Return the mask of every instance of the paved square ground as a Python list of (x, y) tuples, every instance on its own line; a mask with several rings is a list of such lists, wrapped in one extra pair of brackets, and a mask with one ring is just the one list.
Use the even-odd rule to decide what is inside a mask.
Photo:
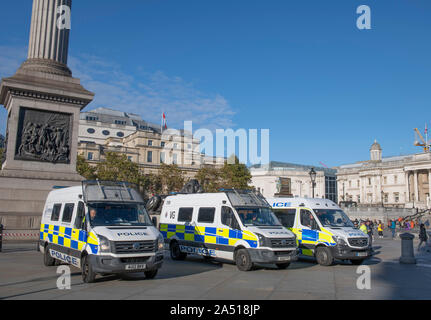
[(301, 260), (293, 264), (286, 270), (278, 270), (273, 266), (263, 267), (251, 272), (239, 272), (235, 265), (215, 262), (205, 262), (201, 257), (190, 257), (185, 261), (172, 261), (167, 252), (165, 262), (156, 279), (146, 281), (141, 274), (126, 280), (115, 276), (99, 277), (95, 284), (83, 284), (78, 268), (72, 268), (72, 290), (59, 290), (56, 285), (57, 279), (56, 267), (44, 267), (41, 254), (35, 250), (35, 244), (5, 244), (3, 253), (0, 253), (0, 299), (92, 299), (99, 300), (118, 299), (197, 300), (208, 299), (219, 300), (242, 299), (246, 300), (265, 299), (403, 299), (431, 299), (431, 253), (423, 251), (417, 254), (418, 265), (400, 265), (398, 261), (401, 244), (400, 240), (375, 240), (376, 255), (364, 263), (371, 268), (371, 290), (359, 290), (356, 285), (358, 277), (357, 267), (347, 262), (337, 262), (334, 266), (328, 267), (319, 266), (312, 260)]

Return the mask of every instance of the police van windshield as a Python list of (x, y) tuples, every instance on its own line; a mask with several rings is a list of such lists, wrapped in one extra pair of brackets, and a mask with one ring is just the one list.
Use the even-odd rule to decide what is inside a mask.
[(151, 226), (152, 224), (144, 205), (143, 204), (107, 203), (92, 203), (88, 205), (88, 210), (90, 223), (93, 227), (98, 226)]
[(326, 209), (314, 209), (314, 211), (317, 217), (323, 226), (332, 227), (354, 227), (353, 223), (351, 221), (348, 217), (342, 210)]
[(244, 226), (281, 226), (281, 224), (270, 208), (262, 207), (235, 207), (236, 210)]

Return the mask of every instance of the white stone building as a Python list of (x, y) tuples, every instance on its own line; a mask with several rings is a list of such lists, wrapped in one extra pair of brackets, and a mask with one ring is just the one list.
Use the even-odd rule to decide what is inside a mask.
[(376, 142), (370, 147), (370, 160), (339, 166), (337, 174), (339, 201), (354, 201), (361, 205), (407, 208), (416, 208), (423, 209), (430, 208), (431, 180), (431, 153), (424, 153), (382, 158), (382, 147)]
[(200, 153), (200, 140), (195, 139), (182, 130), (168, 129), (162, 131), (160, 126), (147, 122), (137, 115), (105, 108), (99, 108), (92, 111), (81, 113), (79, 132), (78, 152), (82, 155), (91, 163), (96, 164), (104, 159), (106, 152), (115, 152), (124, 154), (132, 161), (138, 163), (145, 174), (157, 173), (162, 163), (167, 164), (177, 164), (189, 179), (193, 177), (202, 166), (214, 166), (219, 167), (223, 165), (225, 159), (221, 157), (213, 157)]
[[(267, 198), (279, 196), (304, 197), (312, 197), (313, 192), (311, 180), (309, 173), (313, 166), (308, 166), (295, 164), (276, 162), (272, 162), (268, 165), (262, 166), (254, 166), (250, 169), (252, 176), (252, 185), (262, 193)], [(316, 198), (326, 198), (337, 202), (336, 171), (333, 169), (318, 167), (313, 167), (317, 174), (316, 179), (316, 183), (314, 191)]]

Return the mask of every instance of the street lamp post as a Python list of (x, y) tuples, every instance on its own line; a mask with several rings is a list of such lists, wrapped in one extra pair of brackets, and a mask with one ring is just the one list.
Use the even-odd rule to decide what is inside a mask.
[(345, 184), (343, 181), (343, 201), (346, 201), (345, 196)]
[(312, 168), (309, 173), (311, 179), (312, 189), (312, 198), (316, 197), (315, 196), (315, 189), (314, 191), (316, 184), (316, 178), (317, 174), (315, 170), (313, 169), (315, 168)]

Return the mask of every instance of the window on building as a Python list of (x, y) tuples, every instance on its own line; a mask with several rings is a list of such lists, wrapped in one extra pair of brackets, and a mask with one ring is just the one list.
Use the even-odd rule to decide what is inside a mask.
[(127, 157), (129, 161), (132, 161), (133, 157), (132, 159), (132, 156), (129, 156)]
[(165, 142), (161, 142), (161, 147), (164, 148), (166, 144)]
[(352, 186), (352, 181), (349, 181), (349, 188), (353, 187)]
[(116, 120), (113, 122), (117, 125), (125, 125), (128, 123), (126, 121), (120, 120)]
[(94, 116), (86, 116), (86, 120), (89, 121), (98, 121), (98, 118)]
[(368, 185), (372, 186), (371, 185), (372, 183), (372, 179), (370, 178), (368, 178)]
[(147, 162), (152, 163), (153, 161), (153, 153), (152, 151), (148, 151), (147, 156)]
[(106, 130), (105, 130), (101, 132), (103, 133), (102, 134), (106, 136), (110, 135), (110, 131)]
[(178, 155), (177, 154), (173, 154), (173, 164), (178, 164)]
[(398, 184), (398, 177), (396, 174), (394, 177), (394, 184)]
[(148, 140), (148, 146), (153, 146), (153, 141), (152, 140)]
[(173, 147), (174, 149), (178, 149), (178, 144), (176, 143), (174, 143)]
[(91, 160), (89, 161), (93, 160), (93, 152), (88, 152), (87, 159), (87, 160)]
[(95, 129), (91, 128), (88, 128), (87, 131), (89, 134), (94, 134), (95, 133)]
[(160, 154), (160, 161), (161, 163), (165, 163), (165, 154), (166, 153), (162, 152)]
[(387, 182), (387, 177), (384, 177), (384, 183), (386, 186)]
[(390, 194), (386, 193), (384, 195), (384, 202), (387, 203), (389, 202), (389, 195)]
[(124, 137), (124, 133), (122, 132), (117, 132), (117, 136), (121, 138)]
[(395, 203), (399, 203), (400, 201), (400, 194), (398, 193), (394, 193), (394, 201)]

